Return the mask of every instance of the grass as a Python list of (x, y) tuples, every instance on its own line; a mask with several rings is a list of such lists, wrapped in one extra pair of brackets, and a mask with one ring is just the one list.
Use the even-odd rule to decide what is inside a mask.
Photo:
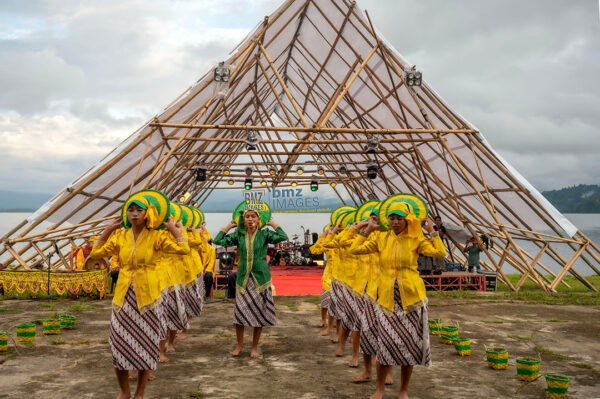
[(63, 345), (68, 343), (63, 339), (61, 338), (55, 338), (57, 339), (50, 340), (50, 344), (53, 345)]
[(534, 339), (532, 337), (524, 336), (519, 336), (511, 334), (508, 335), (509, 338), (518, 339), (524, 341), (530, 341)]
[(595, 368), (593, 366), (586, 363), (579, 362), (574, 364), (577, 367), (586, 369), (595, 370)]
[(500, 292), (485, 294), (472, 291), (428, 291), (426, 296), (434, 298), (451, 299), (474, 300), (478, 302), (513, 301), (552, 305), (567, 305), (590, 306), (600, 306), (600, 293), (585, 292), (579, 293), (570, 292), (565, 293), (547, 294), (540, 290), (538, 291)]
[(491, 320), (489, 321), (484, 321), (485, 323), (496, 324), (502, 324), (505, 322), (501, 320)]
[[(561, 283), (556, 288), (559, 293), (587, 293), (592, 292), (574, 276), (566, 276), (562, 279), (571, 286), (570, 288)], [(521, 287), (520, 291), (526, 291), (543, 292), (537, 284), (529, 279), (527, 279)], [(586, 280), (598, 289), (600, 290), (600, 276), (593, 275), (595, 276), (586, 276)], [(521, 277), (521, 274), (508, 274), (507, 276), (513, 286), (517, 284)], [(497, 291), (502, 292), (511, 292), (510, 288), (505, 284), (498, 280)], [(554, 279), (550, 274), (545, 276), (551, 281)]]
[(219, 333), (215, 334), (216, 337), (223, 338), (228, 338), (232, 337), (232, 334), (224, 333)]
[(40, 309), (45, 310), (55, 311), (58, 304), (56, 303), (44, 303), (40, 305)]
[(568, 320), (563, 320), (555, 318), (552, 318), (546, 321), (551, 322), (568, 322)]
[(306, 302), (316, 304), (320, 304), (320, 298), (319, 296), (315, 296), (313, 295), (303, 301)]
[(213, 298), (216, 299), (223, 299), (225, 298), (226, 290), (213, 290)]
[(82, 303), (75, 303), (77, 304), (70, 305), (67, 309), (68, 311), (75, 312), (81, 311), (94, 309), (94, 306), (88, 304)]
[(287, 301), (283, 301), (282, 304), (283, 305), (287, 306), (290, 310), (294, 312), (298, 311), (298, 308), (296, 303), (292, 300), (285, 300)]
[(103, 344), (107, 344), (108, 342), (108, 340), (106, 339), (102, 339), (104, 340), (100, 340), (99, 343)]
[(34, 343), (32, 342), (28, 342), (28, 341), (26, 342), (22, 342), (22, 345), (25, 347), (29, 348), (34, 347)]
[(0, 307), (0, 313), (5, 312), (16, 312), (20, 310), (17, 308), (4, 307)]
[(190, 394), (191, 399), (192, 398), (204, 398), (204, 396), (203, 392), (199, 391), (197, 391)]
[(90, 344), (90, 340), (88, 338), (87, 340), (83, 340), (76, 342), (76, 344), (81, 345), (86, 345)]
[(535, 346), (535, 350), (541, 354), (547, 354), (552, 356), (557, 359), (562, 360), (570, 360), (569, 356), (564, 355), (554, 352), (551, 350), (547, 348), (539, 346)]

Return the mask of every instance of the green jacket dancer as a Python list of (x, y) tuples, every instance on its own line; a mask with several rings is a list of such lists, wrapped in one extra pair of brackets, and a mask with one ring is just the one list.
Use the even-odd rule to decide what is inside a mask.
[(227, 247), (237, 246), (239, 261), (237, 272), (237, 278), (236, 282), (238, 289), (241, 294), (245, 293), (248, 279), (251, 275), (256, 285), (258, 294), (271, 286), (271, 274), (266, 259), (268, 244), (275, 244), (289, 239), (287, 235), (279, 226), (274, 231), (265, 229), (258, 229), (251, 235), (247, 234), (243, 229), (236, 229), (232, 234), (227, 234), (221, 230), (213, 241), (215, 244)]

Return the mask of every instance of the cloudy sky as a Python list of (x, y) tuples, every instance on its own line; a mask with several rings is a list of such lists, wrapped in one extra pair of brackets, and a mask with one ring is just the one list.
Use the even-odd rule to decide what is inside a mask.
[[(103, 1), (63, 0), (1, 0), (0, 9), (0, 187), (5, 190), (54, 193), (76, 178), (222, 59), (265, 16), (277, 7), (281, 0), (107, 0)], [(358, 0), (359, 7), (368, 10), (376, 26), (405, 58), (420, 68), (429, 84), (459, 113), (478, 127), (495, 149), (540, 190), (554, 189), (575, 184), (600, 184), (600, 26), (597, 0), (453, 0)]]

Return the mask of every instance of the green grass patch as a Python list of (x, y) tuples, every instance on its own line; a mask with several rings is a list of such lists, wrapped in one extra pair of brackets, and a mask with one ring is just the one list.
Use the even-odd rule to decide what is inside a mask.
[(228, 338), (232, 337), (232, 334), (224, 333), (219, 333), (215, 334), (216, 337), (221, 338)]
[[(588, 288), (574, 276), (565, 276), (563, 279), (566, 283), (570, 285), (570, 288), (561, 283), (557, 286), (556, 290), (559, 292), (568, 293), (566, 292), (575, 293), (588, 293), (592, 291)], [(528, 278), (523, 284), (519, 292), (526, 291), (544, 292), (535, 282)], [(595, 287), (600, 290), (600, 276), (585, 276), (586, 280)], [(507, 276), (511, 283), (515, 286), (521, 278), (521, 274), (515, 273), (517, 274), (508, 274)], [(498, 280), (497, 291), (508, 292), (512, 290), (505, 284)], [(551, 281), (555, 278), (550, 275), (544, 275)]]
[(320, 298), (319, 296), (310, 296), (310, 297), (304, 300), (304, 302), (312, 303), (317, 305), (321, 303)]
[(83, 303), (75, 303), (77, 304), (70, 305), (67, 309), (68, 311), (75, 312), (81, 311), (94, 309), (94, 306), (92, 305), (87, 304)]
[(563, 320), (555, 318), (552, 318), (546, 321), (550, 322), (554, 322), (552, 323), (561, 322), (568, 322), (568, 320)]
[(484, 321), (485, 323), (494, 324), (502, 324), (505, 322), (501, 320), (490, 320), (488, 321)]
[(540, 291), (499, 292), (493, 293), (480, 293), (472, 291), (428, 291), (427, 296), (431, 298), (454, 299), (461, 299), (467, 302), (471, 301), (480, 302), (513, 301), (530, 303), (554, 305), (600, 306), (600, 293), (587, 292), (577, 293), (565, 293), (547, 294), (540, 290)]
[(586, 363), (580, 362), (573, 364), (577, 367), (586, 369), (595, 370), (595, 368), (591, 365)]
[(22, 342), (22, 344), (24, 347), (31, 348), (35, 346), (33, 342)]
[(52, 303), (44, 303), (40, 305), (40, 309), (44, 310), (55, 311), (58, 304), (56, 303), (50, 302)]
[(204, 398), (204, 396), (203, 392), (199, 391), (197, 391), (190, 394), (191, 399), (192, 398)]
[(17, 308), (4, 307), (0, 307), (0, 313), (5, 312), (16, 312), (20, 310)]
[(60, 338), (57, 338), (49, 341), (51, 345), (63, 345), (68, 343), (64, 340), (65, 339)]
[(90, 340), (88, 339), (86, 340), (81, 340), (76, 342), (76, 344), (81, 345), (86, 345), (90, 344)]
[(562, 360), (570, 360), (569, 356), (564, 355), (554, 352), (551, 350), (547, 348), (539, 346), (535, 346), (535, 350), (541, 354), (545, 354), (550, 355), (557, 359)]
[(290, 310), (294, 312), (298, 311), (298, 307), (294, 300), (287, 300), (282, 302), (282, 305), (287, 306)]
[(103, 344), (107, 344), (108, 342), (108, 340), (106, 339), (102, 339), (104, 340), (100, 340), (99, 343)]
[(525, 336), (519, 336), (511, 334), (509, 334), (508, 337), (511, 338), (520, 340), (525, 341), (530, 341), (534, 338), (531, 337)]
[(220, 290), (213, 290), (213, 298), (216, 299), (224, 299), (226, 294), (226, 290), (222, 289)]

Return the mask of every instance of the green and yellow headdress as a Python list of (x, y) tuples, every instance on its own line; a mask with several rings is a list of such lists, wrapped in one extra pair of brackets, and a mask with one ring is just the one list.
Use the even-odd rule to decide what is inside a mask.
[(352, 211), (346, 211), (339, 214), (338, 215), (335, 224), (339, 225), (343, 228), (344, 228), (354, 223), (356, 216), (356, 210)]
[(408, 224), (407, 233), (410, 237), (418, 237), (422, 234), (421, 221), (428, 216), (428, 210), (426, 202), (419, 196), (411, 194), (400, 193), (390, 196), (381, 203), (378, 216), (381, 227), (386, 231), (390, 229), (389, 224), (389, 216), (393, 215), (398, 215), (404, 217)]
[(124, 227), (130, 228), (131, 224), (127, 217), (127, 210), (132, 203), (136, 204), (146, 211), (145, 218), (147, 229), (157, 229), (163, 226), (163, 224), (170, 216), (170, 201), (163, 193), (153, 190), (141, 190), (129, 196), (122, 208), (121, 213), (121, 217)]
[(195, 216), (193, 228), (198, 228), (205, 220), (203, 212), (200, 209), (193, 207), (191, 208)]
[(377, 214), (379, 204), (380, 206), (380, 201), (376, 200), (371, 200), (364, 203), (358, 208), (356, 217), (356, 221), (360, 222), (370, 217), (371, 213), (375, 212)]
[(271, 219), (271, 211), (267, 203), (263, 201), (247, 200), (242, 202), (237, 206), (233, 212), (232, 219), (237, 225), (239, 229), (244, 229), (243, 217), (246, 212), (253, 211), (259, 214), (259, 229), (265, 226), (267, 222)]
[(349, 211), (355, 211), (356, 209), (355, 207), (344, 205), (334, 210), (331, 215), (330, 220), (330, 224), (335, 225), (336, 225), (336, 220), (340, 213), (341, 213)]

